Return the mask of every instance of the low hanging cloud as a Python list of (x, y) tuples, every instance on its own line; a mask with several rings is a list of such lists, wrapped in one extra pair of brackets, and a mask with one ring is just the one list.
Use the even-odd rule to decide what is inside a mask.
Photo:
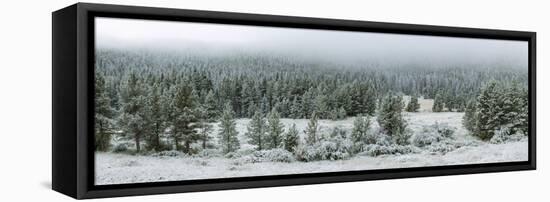
[(524, 41), (431, 36), (343, 31), (257, 26), (165, 21), (111, 18), (98, 17), (95, 24), (97, 48), (148, 49), (167, 51), (178, 51), (202, 54), (233, 54), (238, 53), (253, 54), (257, 53), (279, 55), (306, 59), (355, 64), (365, 62), (401, 64), (418, 63), (451, 65), (456, 64), (505, 64), (527, 69), (528, 53), (528, 43)]

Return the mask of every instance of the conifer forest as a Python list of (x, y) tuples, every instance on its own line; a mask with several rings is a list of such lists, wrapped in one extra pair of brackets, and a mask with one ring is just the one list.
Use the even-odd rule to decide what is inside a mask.
[[(525, 161), (528, 155), (528, 78), (526, 62), (510, 61), (495, 54), (486, 59), (436, 55), (431, 52), (414, 51), (428, 59), (414, 60), (404, 56), (386, 62), (390, 56), (370, 57), (355, 53), (345, 59), (331, 59), (331, 45), (320, 50), (322, 56), (306, 57), (301, 53), (308, 52), (307, 47), (282, 53), (265, 48), (248, 50), (228, 41), (222, 50), (211, 50), (216, 44), (205, 45), (198, 42), (181, 49), (175, 49), (168, 42), (140, 47), (116, 42), (113, 38), (98, 42), (95, 53), (95, 184), (115, 184), (307, 173), (502, 162)], [(343, 41), (342, 49), (354, 46)], [(482, 47), (489, 50), (481, 53), (500, 51)], [(383, 41), (375, 46), (386, 46)], [(458, 47), (467, 50), (476, 47)]]

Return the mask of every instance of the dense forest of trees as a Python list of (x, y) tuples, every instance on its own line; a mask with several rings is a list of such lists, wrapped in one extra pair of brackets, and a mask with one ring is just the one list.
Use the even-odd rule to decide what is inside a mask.
[[(485, 105), (500, 105), (496, 103), (487, 103), (483, 100), (494, 100), (496, 95), (489, 94), (485, 82), (492, 80), (516, 84), (513, 88), (524, 89), (528, 75), (518, 68), (471, 67), (391, 66), (391, 67), (372, 65), (361, 66), (322, 64), (279, 57), (258, 55), (210, 56), (177, 55), (135, 51), (97, 50), (96, 55), (95, 93), (96, 99), (96, 151), (108, 151), (111, 135), (117, 134), (135, 142), (137, 152), (144, 149), (140, 145), (146, 145), (145, 149), (157, 151), (174, 149), (187, 153), (193, 153), (192, 144), (199, 143), (204, 148), (212, 147), (211, 137), (207, 134), (212, 132), (211, 122), (220, 122), (218, 134), (219, 145), (225, 154), (239, 149), (235, 118), (252, 118), (246, 135), (257, 150), (277, 148), (282, 148), (292, 151), (298, 146), (298, 132), (295, 126), (285, 130), (279, 118), (303, 118), (311, 120), (305, 132), (307, 144), (313, 145), (319, 141), (318, 119), (336, 120), (351, 117), (376, 116), (384, 133), (390, 136), (399, 144), (405, 144), (407, 137), (405, 133), (406, 124), (402, 116), (402, 111), (417, 112), (419, 107), (418, 96), (435, 99), (433, 111), (465, 111), (469, 118), (465, 123), (468, 129), (484, 134), (490, 129), (481, 129), (481, 125), (495, 125), (482, 116)], [(363, 140), (370, 122), (357, 119), (360, 128), (354, 129), (354, 138)], [(401, 95), (413, 95), (409, 104), (405, 106)], [(511, 88), (504, 96), (526, 96), (522, 94), (514, 94)], [(170, 142), (162, 142), (160, 136), (169, 134)], [(525, 123), (514, 123), (514, 128), (523, 128)]]

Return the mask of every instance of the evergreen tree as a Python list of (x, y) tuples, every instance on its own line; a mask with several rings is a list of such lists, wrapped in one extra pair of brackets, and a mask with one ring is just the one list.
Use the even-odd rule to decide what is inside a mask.
[(498, 83), (494, 80), (487, 83), (482, 89), (477, 99), (475, 118), (475, 128), (472, 134), (483, 140), (488, 140), (494, 135), (496, 130), (500, 130), (504, 127), (512, 134), (519, 132), (527, 133), (528, 117), (528, 111), (527, 92), (525, 89), (521, 89), (517, 84)]
[(121, 109), (122, 112), (118, 120), (118, 123), (123, 130), (123, 137), (134, 140), (135, 146), (138, 153), (141, 151), (141, 145), (143, 136), (147, 133), (146, 129), (150, 127), (145, 126), (148, 122), (147, 119), (148, 117), (145, 108), (146, 104), (146, 99), (144, 95), (143, 88), (137, 75), (135, 72), (131, 72), (128, 77), (125, 83), (124, 90), (121, 95), (122, 104)]
[(348, 89), (348, 85), (342, 85), (336, 89), (334, 93), (335, 101), (336, 106), (338, 106), (345, 110), (346, 114), (345, 116), (347, 116), (349, 114), (351, 114), (351, 100), (350, 93)]
[(389, 94), (384, 99), (378, 114), (377, 120), (382, 130), (387, 134), (391, 136), (398, 135), (405, 133), (406, 123), (402, 115), (403, 106), (402, 97), (397, 95)]
[(465, 114), (462, 122), (465, 128), (470, 131), (474, 132), (476, 128), (477, 119), (477, 115), (476, 113), (477, 109), (476, 108), (476, 104), (475, 100), (468, 102), (468, 104), (465, 110)]
[(412, 95), (414, 96), (411, 96), (410, 100), (406, 108), (406, 111), (409, 112), (417, 112), (420, 108), (420, 104), (418, 102), (418, 97), (416, 95)]
[(358, 115), (364, 112), (363, 111), (362, 109), (364, 108), (363, 103), (361, 92), (358, 85), (356, 81), (354, 81), (351, 90), (350, 99), (351, 103), (351, 107), (349, 112), (352, 113), (349, 115), (354, 116)]
[(298, 119), (303, 117), (302, 114), (302, 110), (301, 105), (298, 100), (297, 96), (294, 96), (293, 100), (291, 104), (290, 113), (290, 118)]
[(94, 128), (95, 136), (95, 151), (106, 151), (110, 148), (111, 134), (112, 136), (113, 119), (115, 114), (114, 109), (110, 106), (111, 101), (108, 95), (106, 90), (106, 86), (104, 76), (100, 74), (95, 74), (95, 106), (94, 110), (95, 114), (95, 130)]
[(342, 107), (340, 107), (337, 111), (337, 115), (338, 119), (345, 119), (347, 115), (347, 114), (346, 110)]
[(267, 127), (268, 140), (267, 147), (271, 149), (275, 148), (279, 148), (282, 144), (283, 139), (284, 127), (280, 120), (280, 116), (275, 107), (268, 115), (267, 122), (268, 120), (268, 129)]
[(355, 143), (366, 143), (367, 134), (371, 124), (370, 119), (368, 116), (364, 118), (360, 116), (357, 116), (354, 121), (351, 136), (351, 140)]
[(270, 106), (268, 98), (265, 96), (263, 96), (261, 100), (260, 106), (262, 111), (262, 114), (267, 114), (270, 110)]
[(376, 107), (376, 96), (375, 98), (374, 93), (371, 92), (370, 94), (366, 96), (365, 106), (366, 108), (366, 114), (370, 115), (368, 116), (373, 116), (375, 115)]
[(283, 144), (284, 142), (284, 149), (290, 152), (294, 152), (294, 149), (298, 146), (299, 140), (299, 133), (297, 129), (295, 124), (293, 124), (289, 129), (287, 133), (285, 134)]
[(302, 96), (301, 103), (301, 113), (299, 113), (303, 115), (302, 119), (303, 118), (310, 118), (312, 117), (307, 117), (312, 113), (314, 109), (312, 106), (314, 106), (314, 105), (312, 97), (313, 96), (311, 91), (313, 90), (311, 88), (305, 92)]
[(266, 127), (266, 122), (262, 115), (260, 111), (256, 111), (253, 116), (247, 127), (247, 131), (245, 134), (249, 139), (249, 144), (254, 145), (256, 146), (257, 150), (261, 150), (266, 148), (267, 140), (266, 133), (267, 125)]
[(332, 120), (335, 121), (340, 119), (339, 115), (338, 117), (338, 113), (337, 109), (332, 109), (328, 114), (327, 116)]
[(434, 100), (433, 106), (432, 107), (432, 111), (435, 112), (442, 112), (444, 108), (444, 102), (443, 97), (441, 93), (442, 92), (438, 92), (435, 97)]
[(161, 139), (160, 135), (164, 132), (166, 119), (165, 119), (163, 106), (166, 104), (162, 98), (160, 91), (160, 87), (156, 84), (154, 84), (151, 89), (148, 98), (148, 104), (144, 107), (146, 107), (149, 113), (149, 119), (151, 123), (146, 125), (151, 126), (149, 133), (146, 138), (148, 147), (148, 149), (152, 149), (156, 151), (160, 151), (164, 149), (160, 139)]
[(250, 111), (252, 105), (255, 105), (254, 100), (254, 95), (253, 86), (251, 86), (250, 82), (243, 82), (241, 93), (242, 101), (241, 99), (243, 114), (246, 117), (251, 117), (254, 115), (255, 111)]
[(477, 136), (483, 140), (487, 140), (491, 138), (494, 134), (494, 130), (500, 126), (500, 120), (496, 117), (498, 112), (500, 113), (499, 99), (501, 98), (499, 95), (501, 90), (497, 84), (494, 80), (487, 83), (487, 85), (483, 87), (480, 94), (477, 99), (477, 103), (476, 107), (477, 111), (476, 124), (476, 129), (473, 135)]
[(197, 126), (199, 139), (201, 143), (203, 149), (207, 149), (208, 142), (213, 138), (209, 135), (212, 130), (213, 130), (212, 126), (209, 122), (208, 124), (209, 115), (208, 110), (203, 106), (199, 106), (197, 109), (197, 113), (198, 119)]
[(332, 130), (329, 135), (329, 138), (335, 139), (339, 139), (346, 138), (347, 136), (347, 135), (346, 131), (337, 126), (335, 127), (333, 127)]
[(308, 125), (304, 132), (306, 135), (306, 142), (308, 145), (312, 145), (316, 143), (320, 140), (319, 128), (318, 121), (317, 117), (316, 112), (313, 112), (310, 119), (308, 123)]
[(204, 107), (206, 111), (206, 117), (203, 117), (208, 121), (213, 121), (217, 119), (219, 115), (219, 112), (218, 105), (213, 92), (211, 89), (207, 94), (206, 93)]
[[(172, 125), (173, 127), (172, 136), (176, 150), (180, 150), (186, 153), (192, 153), (191, 148), (191, 144), (196, 142), (200, 138), (196, 130), (197, 126), (198, 118), (197, 118), (195, 97), (194, 97), (192, 88), (188, 85), (186, 81), (182, 81), (179, 85), (175, 87), (175, 91), (174, 96), (172, 99), (171, 107), (172, 113)], [(183, 143), (183, 147), (181, 147), (180, 143)]]
[(521, 132), (527, 135), (528, 129), (528, 95), (527, 88), (522, 88), (518, 83), (512, 82), (504, 87), (503, 93), (500, 100), (501, 111), (500, 118), (501, 126), (505, 126), (509, 128), (511, 134), (515, 134), (517, 132)]
[(290, 103), (288, 98), (282, 98), (282, 100), (274, 105), (276, 106), (278, 112), (279, 112), (281, 117), (289, 117), (290, 115)]
[(316, 115), (320, 118), (327, 118), (329, 114), (329, 109), (327, 101), (328, 101), (326, 96), (322, 94), (320, 94), (315, 97), (314, 102)]
[(234, 119), (234, 113), (231, 107), (231, 103), (227, 103), (224, 108), (221, 118), (219, 132), (218, 130), (219, 141), (222, 148), (222, 152), (226, 154), (230, 152), (234, 152), (240, 148), (240, 144), (238, 138), (238, 133), (236, 129), (236, 123)]

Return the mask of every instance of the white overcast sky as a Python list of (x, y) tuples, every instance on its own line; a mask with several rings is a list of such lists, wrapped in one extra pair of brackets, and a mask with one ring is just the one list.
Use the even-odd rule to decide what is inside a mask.
[(141, 48), (169, 50), (191, 50), (196, 52), (209, 53), (260, 52), (273, 54), (292, 55), (301, 57), (339, 61), (348, 61), (359, 62), (373, 60), (400, 62), (422, 61), (450, 63), (456, 62), (461, 63), (508, 63), (527, 68), (528, 43), (522, 41), (462, 38), (454, 37), (441, 37), (399, 34), (391, 34), (305, 29), (218, 24), (128, 19), (97, 17), (95, 23), (97, 48)]

